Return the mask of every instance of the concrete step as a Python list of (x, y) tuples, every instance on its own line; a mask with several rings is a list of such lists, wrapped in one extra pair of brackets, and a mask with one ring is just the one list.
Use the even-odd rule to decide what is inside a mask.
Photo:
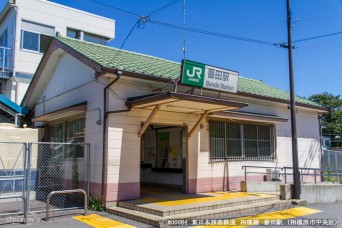
[(223, 208), (211, 209), (200, 211), (191, 212), (173, 215), (168, 216), (164, 216), (164, 217), (139, 211), (129, 209), (116, 206), (107, 208), (107, 212), (123, 217), (157, 227), (166, 227), (168, 224), (168, 220), (187, 220), (189, 225), (191, 225), (191, 220), (196, 219), (224, 219), (241, 214), (267, 210), (273, 208), (289, 207), (291, 205), (291, 201), (283, 200), (275, 200), (271, 201), (251, 204), (247, 205), (242, 205), (234, 206)]
[(245, 198), (240, 198), (225, 200), (214, 201), (202, 203), (193, 203), (195, 204), (190, 203), (188, 204), (175, 206), (165, 207), (147, 203), (143, 204), (136, 204), (132, 202), (128, 201), (122, 201), (117, 203), (117, 206), (128, 209), (148, 213), (154, 215), (165, 217), (166, 216), (170, 216), (180, 214), (196, 212), (224, 208), (226, 208), (243, 205), (248, 205), (252, 204), (272, 201), (279, 200), (279, 196), (273, 195), (269, 195), (271, 196), (266, 196), (262, 197), (258, 196)]

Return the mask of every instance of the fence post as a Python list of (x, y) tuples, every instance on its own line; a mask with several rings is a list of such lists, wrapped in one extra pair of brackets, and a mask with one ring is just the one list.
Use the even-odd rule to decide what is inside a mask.
[[(27, 177), (26, 179), (27, 173), (27, 158), (28, 154), (27, 143), (23, 143), (23, 151), (24, 149), (23, 158), (23, 181), (22, 196), (25, 197), (26, 199), (27, 185)], [(24, 198), (22, 199), (25, 200)]]
[(89, 198), (90, 194), (90, 145), (88, 142), (86, 145), (86, 149), (87, 153), (86, 151), (87, 155), (86, 153), (87, 159), (86, 171), (87, 179), (87, 195)]
[(2, 48), (2, 53), (3, 51), (2, 56), (3, 54), (2, 63), (2, 68), (4, 72), (5, 66), (5, 48)]
[(247, 179), (246, 174), (247, 176), (246, 170), (246, 166), (242, 167), (244, 168), (244, 172), (245, 182), (247, 182)]
[(285, 183), (286, 185), (287, 183), (287, 175), (286, 170), (288, 169), (284, 168), (284, 172), (285, 180), (284, 179)]
[(339, 169), (338, 168), (338, 165), (337, 152), (334, 152), (335, 156), (335, 170)]
[(28, 212), (30, 209), (30, 199), (31, 181), (31, 159), (32, 147), (32, 143), (27, 143), (27, 177), (26, 175), (27, 183), (26, 193), (27, 207)]

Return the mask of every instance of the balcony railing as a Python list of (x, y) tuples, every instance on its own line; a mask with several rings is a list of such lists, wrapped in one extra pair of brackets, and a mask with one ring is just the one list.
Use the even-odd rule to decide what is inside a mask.
[(3, 78), (8, 78), (12, 76), (12, 49), (10, 48), (0, 46), (0, 79)]

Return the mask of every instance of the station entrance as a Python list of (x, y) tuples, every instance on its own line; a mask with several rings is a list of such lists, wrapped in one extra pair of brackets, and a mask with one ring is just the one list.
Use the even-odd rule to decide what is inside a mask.
[(142, 187), (164, 187), (182, 190), (182, 191), (186, 192), (186, 157), (187, 147), (186, 132), (187, 128), (183, 126), (178, 126), (158, 125), (150, 124), (141, 139), (141, 181)]

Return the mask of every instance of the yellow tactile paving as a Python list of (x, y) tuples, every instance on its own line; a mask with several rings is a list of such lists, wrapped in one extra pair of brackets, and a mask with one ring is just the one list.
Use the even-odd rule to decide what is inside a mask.
[[(214, 224), (202, 226), (195, 226), (193, 227), (200, 228), (212, 227), (219, 228), (217, 227), (224, 228), (228, 228), (232, 227), (237, 228), (242, 228), (251, 226), (256, 225), (262, 225), (266, 223), (264, 222), (266, 221), (270, 222), (273, 221), (278, 222), (284, 220), (290, 219), (295, 217), (299, 217), (307, 215), (321, 212), (321, 211), (309, 208), (303, 207), (296, 207), (298, 208), (293, 208), (284, 210), (261, 214), (252, 216), (240, 217), (242, 218), (229, 219), (228, 222), (231, 225), (216, 225)], [(231, 223), (234, 221), (235, 225)], [(266, 224), (267, 225), (272, 225), (270, 224)]]
[(220, 195), (216, 196), (206, 196), (195, 198), (190, 198), (178, 200), (172, 200), (153, 198), (152, 197), (146, 198), (142, 198), (138, 201), (140, 201), (148, 203), (154, 203), (163, 206), (174, 206), (190, 204), (203, 203), (216, 201), (233, 199), (236, 198), (245, 198), (255, 196), (266, 197), (271, 195), (262, 194), (244, 193), (246, 192), (229, 193), (231, 192), (223, 193), (223, 191)]
[(135, 226), (133, 226), (123, 223), (107, 218), (96, 214), (89, 214), (91, 215), (83, 216), (74, 216), (73, 218), (77, 220), (87, 224), (93, 227), (98, 228), (108, 228), (112, 227), (121, 228), (135, 228)]

